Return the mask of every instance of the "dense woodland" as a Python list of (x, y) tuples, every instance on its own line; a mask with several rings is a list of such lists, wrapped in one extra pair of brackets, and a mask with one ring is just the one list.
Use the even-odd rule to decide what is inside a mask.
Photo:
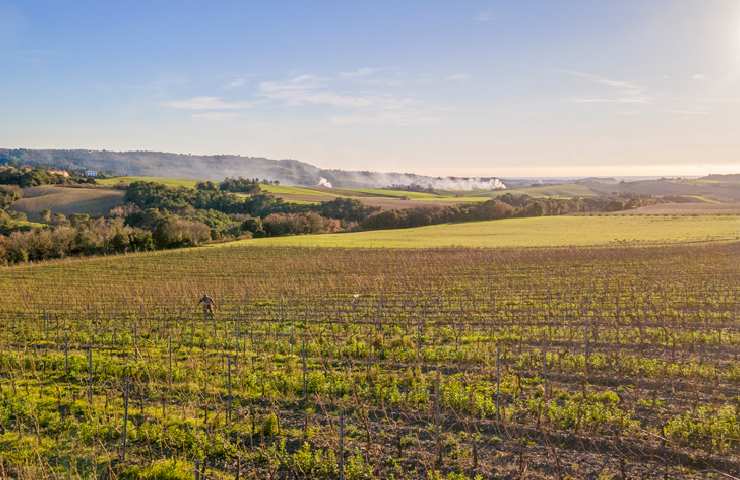
[(206, 242), (258, 237), (417, 227), (437, 224), (492, 220), (507, 218), (623, 210), (657, 202), (654, 197), (627, 195), (568, 199), (536, 198), (525, 195), (505, 194), (481, 203), (385, 210), (366, 205), (355, 199), (339, 198), (313, 205), (287, 203), (275, 196), (262, 191), (259, 186), (266, 180), (237, 178), (228, 178), (221, 182), (199, 182), (195, 188), (171, 187), (152, 182), (134, 182), (127, 186), (123, 205), (113, 208), (106, 217), (92, 218), (87, 214), (64, 215), (46, 210), (41, 213), (42, 224), (28, 224), (24, 214), (12, 211), (12, 204), (22, 196), (22, 188), (47, 184), (66, 184), (95, 181), (73, 176), (67, 177), (39, 169), (21, 169), (6, 167), (0, 173), (0, 263), (16, 263), (85, 255), (112, 254), (196, 246)]

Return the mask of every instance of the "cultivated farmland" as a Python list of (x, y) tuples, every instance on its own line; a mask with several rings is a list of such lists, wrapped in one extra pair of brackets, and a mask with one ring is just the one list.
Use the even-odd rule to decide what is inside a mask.
[(42, 210), (49, 209), (55, 213), (62, 213), (66, 215), (77, 213), (87, 213), (94, 216), (107, 214), (109, 210), (119, 204), (123, 203), (124, 191), (106, 188), (47, 185), (24, 189), (24, 197), (13, 204), (13, 209), (27, 213), (31, 219), (37, 219)]
[[(648, 247), (392, 250), (277, 248), (206, 248), (5, 268), (0, 273), (0, 317), (0, 475), (16, 478), (476, 478), (724, 478), (740, 469), (738, 413), (740, 243)], [(205, 292), (218, 302), (215, 317), (200, 313), (195, 302)]]
[(732, 241), (740, 239), (740, 215), (560, 215), (441, 225), (404, 229), (370, 231), (354, 233), (307, 235), (247, 240), (241, 243), (256, 246), (286, 246), (364, 248), (434, 248), (458, 246), (471, 247), (549, 247), (611, 245), (622, 244), (666, 244), (692, 242)]

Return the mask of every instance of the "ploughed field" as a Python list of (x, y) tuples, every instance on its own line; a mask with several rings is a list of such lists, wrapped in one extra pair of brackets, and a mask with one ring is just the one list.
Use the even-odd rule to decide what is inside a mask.
[[(196, 249), (5, 268), (0, 273), (0, 478), (340, 478), (490, 478), (723, 478), (740, 470), (739, 389), (740, 243), (721, 243), (689, 246), (576, 248), (391, 250), (232, 247)], [(215, 318), (202, 315), (195, 302), (206, 292), (218, 302)]]

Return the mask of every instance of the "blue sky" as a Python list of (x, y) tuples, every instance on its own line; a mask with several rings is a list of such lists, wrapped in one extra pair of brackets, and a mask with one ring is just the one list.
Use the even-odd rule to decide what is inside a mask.
[(324, 167), (470, 175), (680, 175), (740, 172), (740, 0), (502, 1), (275, 1), (263, 2), (115, 1), (0, 1), (0, 146), (107, 148), (117, 150), (142, 149), (205, 154), (227, 153), (304, 160)]

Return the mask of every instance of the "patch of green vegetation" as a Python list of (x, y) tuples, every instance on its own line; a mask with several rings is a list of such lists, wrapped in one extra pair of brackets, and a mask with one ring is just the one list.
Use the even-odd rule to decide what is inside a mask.
[(193, 474), (193, 467), (191, 463), (175, 459), (166, 459), (153, 462), (151, 465), (143, 468), (131, 468), (123, 473), (121, 479), (159, 480), (188, 480), (192, 478)]
[(114, 177), (97, 180), (97, 184), (113, 186), (121, 184), (127, 184), (139, 181), (158, 183), (173, 187), (183, 187), (194, 188), (197, 182), (197, 180), (160, 177), (144, 176), (124, 176), (120, 177)]
[(263, 191), (277, 195), (283, 194), (290, 195), (308, 195), (320, 197), (324, 197), (327, 199), (335, 198), (337, 195), (331, 193), (326, 191), (309, 187), (266, 184), (260, 184), (260, 187)]
[(522, 218), (470, 223), (440, 225), (410, 229), (384, 230), (339, 234), (309, 235), (248, 240), (219, 245), (215, 249), (230, 245), (328, 247), (365, 248), (433, 248), (454, 246), (477, 247), (515, 247), (576, 246), (622, 244), (646, 244), (738, 240), (740, 236), (740, 215), (712, 215), (692, 216), (658, 215), (614, 216), (607, 215), (575, 216), (553, 216)]
[(8, 224), (9, 227), (14, 228), (43, 228), (46, 226), (45, 224), (22, 220), (11, 220)]
[(704, 449), (708, 451), (718, 451), (722, 453), (727, 453), (737, 446), (740, 438), (740, 425), (738, 421), (736, 407), (731, 405), (724, 405), (719, 408), (713, 408), (701, 406), (692, 412), (685, 412), (671, 419), (665, 426), (666, 435), (686, 445)]
[(417, 199), (421, 200), (443, 198), (444, 196), (435, 193), (423, 192), (377, 188), (363, 188), (359, 189), (352, 189), (352, 192), (356, 192), (356, 194), (361, 195), (381, 196), (385, 197), (400, 198)]
[(594, 191), (584, 185), (572, 183), (574, 184), (562, 184), (515, 188), (486, 193), (485, 196), (499, 196), (507, 193), (514, 194), (524, 194), (536, 197), (570, 198), (577, 197), (590, 197), (598, 195)]

